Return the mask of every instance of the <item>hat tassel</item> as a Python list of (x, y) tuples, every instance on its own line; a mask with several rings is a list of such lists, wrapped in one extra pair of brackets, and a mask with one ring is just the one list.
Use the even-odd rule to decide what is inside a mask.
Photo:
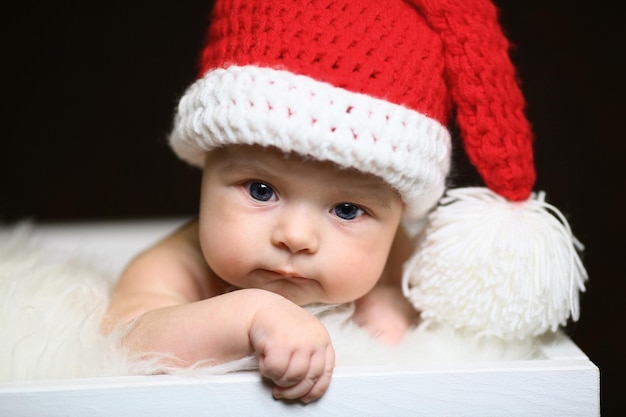
[(507, 339), (521, 339), (542, 334), (566, 324), (568, 317), (577, 320), (579, 316), (579, 291), (584, 291), (587, 274), (577, 252), (584, 249), (573, 235), (565, 218), (556, 208), (544, 201), (544, 193), (533, 193), (528, 200), (521, 202), (510, 202), (487, 188), (470, 187), (449, 190), (428, 219), (428, 224), (419, 239), (416, 252), (406, 263), (403, 281), (405, 295), (421, 313), (423, 319)]

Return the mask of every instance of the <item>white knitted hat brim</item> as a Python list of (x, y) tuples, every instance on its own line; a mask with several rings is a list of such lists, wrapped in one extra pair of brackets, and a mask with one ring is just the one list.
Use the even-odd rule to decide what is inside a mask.
[(180, 101), (169, 143), (178, 156), (194, 165), (203, 166), (205, 152), (218, 147), (231, 144), (254, 144), (276, 147), (286, 152), (293, 152), (320, 160), (333, 162), (342, 167), (355, 169), (380, 177), (398, 191), (406, 205), (405, 218), (422, 218), (436, 203), (443, 193), (450, 164), (451, 147), (449, 131), (436, 120), (402, 106), (363, 94), (355, 93), (311, 78), (286, 71), (254, 66), (233, 66), (209, 71), (189, 87)]

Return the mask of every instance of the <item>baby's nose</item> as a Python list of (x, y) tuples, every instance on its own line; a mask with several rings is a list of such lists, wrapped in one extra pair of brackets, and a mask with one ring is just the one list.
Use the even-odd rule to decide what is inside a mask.
[(300, 205), (295, 207), (291, 207), (285, 210), (280, 217), (272, 234), (272, 242), (274, 245), (286, 248), (293, 253), (316, 253), (319, 248), (319, 224), (317, 218), (320, 215), (311, 208), (304, 205)]

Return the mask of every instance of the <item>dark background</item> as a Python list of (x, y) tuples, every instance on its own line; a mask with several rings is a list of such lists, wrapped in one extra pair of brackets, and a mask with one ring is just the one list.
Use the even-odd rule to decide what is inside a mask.
[[(7, 225), (26, 219), (43, 222), (116, 220), (190, 216), (196, 212), (200, 172), (177, 160), (165, 144), (177, 100), (193, 79), (211, 1), (182, 0), (166, 2), (19, 2), (5, 18), (3, 66), (7, 94), (0, 151), (0, 223)], [(511, 52), (528, 102), (527, 112), (536, 133), (537, 190), (545, 190), (549, 201), (565, 212), (577, 237), (587, 246), (583, 258), (591, 278), (582, 300), (582, 318), (566, 331), (601, 369), (602, 414), (608, 417), (626, 409), (619, 387), (624, 375), (625, 277), (625, 196), (624, 73), (625, 16), (603, 1), (498, 1), (505, 30), (515, 47)], [(475, 182), (475, 174), (460, 162), (458, 182)]]

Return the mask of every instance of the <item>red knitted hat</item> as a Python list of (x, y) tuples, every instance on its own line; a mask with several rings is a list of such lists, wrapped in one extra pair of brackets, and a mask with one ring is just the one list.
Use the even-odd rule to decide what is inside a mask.
[[(508, 207), (530, 199), (535, 179), (531, 131), (523, 110), (525, 105), (508, 52), (509, 45), (500, 28), (496, 8), (489, 0), (454, 1), (418, 0), (216, 0), (197, 82), (190, 86), (180, 101), (170, 142), (178, 156), (200, 167), (208, 150), (230, 144), (261, 144), (354, 168), (381, 177), (402, 195), (408, 219), (422, 219), (437, 205), (444, 192), (451, 159), (449, 124), (454, 116), (467, 154), (490, 190), (478, 192), (480, 201), (495, 201)], [(422, 290), (412, 300), (427, 318), (432, 294), (442, 294), (442, 289)], [(578, 301), (569, 297), (567, 308), (559, 305), (559, 312), (548, 320), (548, 327), (561, 322)], [(409, 272), (405, 278), (408, 287), (431, 281)], [(446, 202), (475, 199), (475, 193), (448, 194)], [(430, 224), (437, 223), (439, 208), (430, 215)], [(414, 261), (412, 271), (426, 269), (416, 265), (429, 261)], [(463, 207), (452, 216), (467, 216)], [(485, 257), (485, 264), (493, 261), (493, 253)], [(453, 254), (449, 262), (458, 262), (458, 254)], [(481, 329), (489, 325), (482, 322), (474, 325)], [(464, 319), (454, 316), (454, 326)]]
[(256, 143), (275, 146), (374, 174), (388, 181), (405, 199), (412, 217), (422, 217), (442, 195), (450, 160), (450, 139), (446, 128), (454, 106), (467, 153), (490, 188), (510, 200), (528, 199), (534, 180), (530, 129), (523, 114), (524, 100), (516, 83), (514, 71), (507, 54), (508, 43), (499, 29), (495, 8), (488, 2), (433, 2), (326, 0), (301, 1), (285, 0), (217, 0), (214, 8), (206, 46), (202, 55), (200, 78), (183, 97), (171, 141), (173, 147), (182, 158), (200, 166), (205, 151), (230, 143)]

